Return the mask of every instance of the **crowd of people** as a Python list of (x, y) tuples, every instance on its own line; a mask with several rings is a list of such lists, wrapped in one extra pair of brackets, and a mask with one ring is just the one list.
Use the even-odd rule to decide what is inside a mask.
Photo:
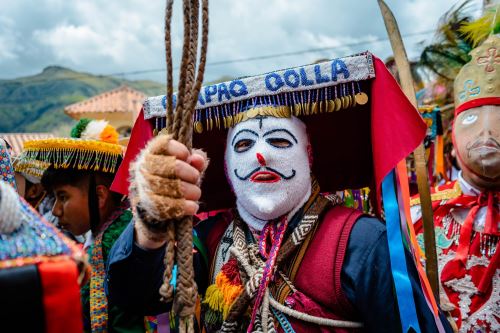
[[(193, 218), (192, 249), (188, 254), (195, 272), (194, 331), (204, 332), (500, 332), (500, 74), (500, 38), (492, 31), (471, 53), (471, 58), (455, 78), (454, 96), (453, 149), (460, 169), (456, 178), (431, 189), (436, 249), (424, 248), (421, 197), (409, 197), (405, 159), (424, 141), (428, 127), (380, 59), (369, 52), (202, 87), (193, 112), (193, 149), (169, 135), (169, 95), (147, 98), (137, 119), (125, 155), (116, 130), (103, 120), (81, 119), (66, 137), (27, 141), (20, 155), (12, 156), (8, 143), (0, 139), (0, 278), (2, 331), (57, 332), (181, 332), (179, 317), (183, 310), (173, 299), (187, 278), (177, 270), (180, 258), (167, 259), (179, 244), (170, 244), (173, 228)], [(369, 188), (371, 212), (346, 206), (345, 190)], [(437, 251), (439, 294), (432, 293), (425, 271), (425, 253)]]

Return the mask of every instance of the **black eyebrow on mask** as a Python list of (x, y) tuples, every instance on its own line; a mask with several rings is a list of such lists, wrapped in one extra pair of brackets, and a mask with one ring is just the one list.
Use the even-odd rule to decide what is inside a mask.
[(248, 132), (258, 137), (259, 136), (256, 132), (249, 129), (243, 129), (239, 131), (235, 134), (235, 135), (232, 140), (231, 145), (233, 145), (235, 140), (236, 140), (237, 136), (243, 132)]
[(284, 132), (290, 135), (297, 144), (298, 142), (298, 141), (294, 135), (289, 131), (285, 129), (273, 129), (275, 130), (271, 130), (265, 133), (263, 136), (264, 137), (277, 132)]

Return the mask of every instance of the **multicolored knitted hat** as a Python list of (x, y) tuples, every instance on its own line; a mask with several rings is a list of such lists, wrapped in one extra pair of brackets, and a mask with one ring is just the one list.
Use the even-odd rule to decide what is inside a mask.
[(16, 186), (13, 165), (12, 167), (12, 162), (7, 146), (6, 142), (2, 139), (0, 139), (0, 180), (4, 181), (8, 183), (16, 189)]
[[(79, 247), (60, 233), (54, 226), (45, 220), (4, 181), (0, 181), (0, 289), (4, 298), (9, 300), (9, 308), (2, 307), (2, 312), (7, 311), (10, 320), (15, 327), (23, 327), (24, 330), (33, 331), (60, 332), (81, 332), (82, 328), (79, 286), (81, 278), (89, 275), (89, 269), (84, 260), (84, 254)], [(16, 321), (25, 319), (26, 312), (32, 314), (28, 322), (22, 322)], [(4, 329), (10, 328), (10, 323), (5, 323)], [(2, 319), (6, 315), (2, 313)]]
[(48, 166), (52, 166), (56, 169), (71, 169), (95, 171), (110, 173), (115, 173), (122, 159), (122, 148), (118, 143), (118, 134), (116, 129), (103, 120), (97, 120), (81, 119), (74, 127), (71, 131), (71, 138), (55, 138), (27, 141), (25, 142), (23, 151), (16, 162), (16, 171), (27, 173), (40, 176)]

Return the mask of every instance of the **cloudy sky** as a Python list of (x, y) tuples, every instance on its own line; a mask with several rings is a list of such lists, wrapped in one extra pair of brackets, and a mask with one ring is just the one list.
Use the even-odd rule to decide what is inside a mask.
[[(49, 65), (60, 65), (76, 70), (99, 74), (128, 73), (123, 75), (126, 79), (151, 79), (162, 83), (165, 75), (162, 71), (134, 74), (130, 72), (155, 70), (164, 68), (163, 22), (165, 0), (72, 0), (0, 0), (0, 80), (36, 74)], [(368, 50), (383, 58), (391, 54), (389, 42), (384, 40), (386, 33), (376, 0), (210, 0), (210, 34), (206, 80), (210, 81), (225, 75), (236, 76), (257, 74), (275, 69), (306, 64), (321, 58), (331, 58)], [(419, 42), (431, 40), (438, 18), (458, 0), (386, 0), (398, 20), (410, 57), (416, 57), (422, 48)], [(174, 11), (174, 65), (179, 63), (182, 35), (180, 0), (176, 0)], [(281, 54), (282, 56), (259, 60), (213, 64), (209, 63)], [(310, 52), (291, 56), (284, 53), (331, 47), (328, 51)]]

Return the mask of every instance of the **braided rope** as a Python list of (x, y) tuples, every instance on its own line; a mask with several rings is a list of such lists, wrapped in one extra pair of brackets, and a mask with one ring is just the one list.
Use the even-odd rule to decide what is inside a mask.
[(184, 78), (185, 82), (185, 99), (182, 106), (183, 112), (179, 114), (181, 117), (178, 137), (180, 141), (184, 143), (191, 149), (191, 142), (192, 114), (189, 108), (193, 98), (193, 87), (195, 83), (195, 67), (197, 58), (198, 40), (198, 17), (199, 5), (198, 0), (190, 0), (190, 15), (189, 19), (190, 23), (189, 36), (189, 43), (186, 67), (186, 73)]
[(301, 312), (292, 309), (280, 303), (270, 296), (269, 297), (269, 304), (274, 308), (283, 313), (299, 320), (305, 321), (311, 323), (324, 326), (346, 328), (359, 328), (363, 327), (363, 323), (350, 321), (336, 320), (314, 316)]
[[(166, 106), (167, 127), (167, 131), (171, 133), (173, 128), (173, 75), (171, 41), (171, 26), (173, 7), (173, 0), (167, 0), (165, 14), (165, 40), (166, 62), (167, 77), (166, 78), (167, 85)], [(174, 264), (175, 238), (175, 229), (172, 221), (167, 223), (166, 242), (166, 251), (164, 261), (165, 269), (163, 277), (163, 281), (172, 281), (172, 272)], [(162, 301), (168, 302), (172, 301), (173, 295), (173, 286), (169, 283), (163, 283), (160, 289), (160, 294), (162, 298)]]
[[(269, 288), (266, 288), (266, 291), (262, 307), (262, 328), (265, 333), (269, 328), (264, 323), (269, 322), (269, 305), (281, 312), (297, 319), (320, 325), (333, 327), (356, 328), (363, 327), (363, 323), (348, 321), (336, 320), (313, 316), (294, 310), (283, 305), (272, 298), (269, 292)], [(230, 253), (235, 256), (244, 268), (247, 274), (251, 277), (245, 286), (245, 291), (248, 296), (253, 297), (257, 291), (262, 275), (263, 267), (257, 270), (249, 264), (245, 256), (239, 250), (232, 246)], [(294, 290), (296, 290), (289, 280), (281, 271), (279, 273), (291, 287)]]
[(166, 63), (166, 78), (167, 86), (166, 105), (167, 131), (172, 134), (173, 120), (173, 78), (172, 55), (171, 30), (171, 26), (173, 7), (173, 0), (167, 0), (165, 14), (165, 41)]
[(174, 114), (173, 126), (171, 134), (173, 135), (175, 139), (179, 139), (178, 136), (182, 120), (182, 112), (184, 112), (184, 108), (183, 108), (186, 91), (186, 87), (188, 86), (189, 82), (187, 82), (187, 63), (189, 60), (190, 36), (191, 31), (190, 10), (191, 8), (189, 0), (183, 0), (183, 16), (184, 32), (183, 45), (180, 69), (179, 80), (175, 113)]
[(173, 268), (175, 264), (174, 260), (175, 256), (175, 228), (174, 224), (171, 220), (167, 225), (166, 236), (166, 250), (165, 254), (164, 261), (165, 270), (163, 276), (163, 280), (164, 282), (160, 288), (160, 295), (162, 296), (161, 300), (165, 302), (171, 302), (173, 298), (173, 292), (174, 288), (170, 281), (172, 281), (172, 274)]
[[(166, 101), (167, 121), (167, 131), (173, 138), (186, 145), (188, 149), (192, 149), (192, 120), (194, 110), (203, 79), (208, 42), (208, 0), (188, 0), (183, 0), (183, 22), (184, 30), (183, 45), (177, 99), (174, 113), (173, 106), (173, 79), (171, 35), (171, 26), (173, 7), (173, 0), (167, 0), (165, 16), (165, 46), (167, 69), (167, 90)], [(167, 236), (166, 251), (164, 261), (165, 265), (164, 280), (159, 292), (163, 301), (170, 302), (174, 297), (174, 311), (180, 316), (179, 327), (179, 332), (194, 332), (194, 317), (197, 294), (197, 288), (194, 277), (192, 250), (192, 217), (186, 216), (180, 221), (167, 223)], [(198, 44), (198, 24), (200, 7), (199, 1), (202, 1), (202, 33), (199, 63), (197, 73), (195, 78)], [(177, 285), (175, 295), (174, 288), (170, 283), (172, 279), (172, 273), (175, 263), (178, 267)]]

